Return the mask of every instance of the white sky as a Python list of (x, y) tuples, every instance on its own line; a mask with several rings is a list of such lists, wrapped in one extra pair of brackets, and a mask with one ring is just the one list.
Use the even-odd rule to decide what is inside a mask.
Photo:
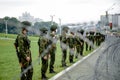
[(100, 15), (104, 15), (106, 10), (112, 6), (112, 5), (118, 1), (120, 0), (0, 0), (0, 18), (3, 18), (5, 16), (16, 17), (21, 16), (23, 12), (27, 11), (28, 12), (33, 16), (37, 18), (39, 18), (45, 20), (49, 20), (50, 22), (51, 18), (50, 15), (55, 15), (54, 19), (57, 23), (58, 22), (58, 18), (61, 18), (63, 24), (64, 23), (72, 23), (72, 22), (74, 23), (88, 21), (94, 20), (92, 21), (98, 20), (100, 19)]

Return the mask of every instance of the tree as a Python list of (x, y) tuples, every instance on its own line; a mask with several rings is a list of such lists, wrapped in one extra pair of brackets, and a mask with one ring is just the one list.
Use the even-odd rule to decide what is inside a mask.
[(29, 21), (24, 21), (20, 23), (24, 26), (28, 26), (26, 27), (31, 26), (31, 23)]
[(11, 19), (9, 18), (11, 17), (6, 16), (2, 19), (7, 20)]

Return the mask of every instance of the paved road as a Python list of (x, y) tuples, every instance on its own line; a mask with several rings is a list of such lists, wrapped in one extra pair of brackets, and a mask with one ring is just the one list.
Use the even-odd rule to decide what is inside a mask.
[[(69, 68), (66, 69), (60, 73), (59, 73), (55, 76), (50, 79), (51, 80), (119, 80), (120, 78), (120, 60), (119, 56), (120, 58), (119, 50), (120, 52), (120, 47), (117, 46), (120, 46), (120, 39), (118, 39), (115, 37), (108, 36), (108, 37), (104, 43), (97, 49), (87, 57), (86, 57), (83, 59), (79, 61)], [(117, 51), (118, 52), (112, 51), (116, 49), (117, 47)], [(118, 64), (116, 67), (114, 64), (114, 63)], [(117, 53), (118, 54), (113, 54), (113, 52)]]

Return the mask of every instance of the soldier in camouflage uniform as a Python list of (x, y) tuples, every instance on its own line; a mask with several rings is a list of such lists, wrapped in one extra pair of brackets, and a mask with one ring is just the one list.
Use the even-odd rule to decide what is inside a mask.
[(48, 32), (47, 28), (43, 27), (40, 29), (41, 33), (41, 34), (38, 41), (39, 51), (39, 57), (41, 57), (42, 63), (41, 72), (42, 80), (46, 80), (47, 79), (46, 74), (46, 72), (48, 68), (48, 60), (50, 56), (48, 50), (49, 52), (48, 48), (49, 44), (49, 39), (47, 37), (47, 30)]
[(56, 33), (57, 27), (56, 25), (52, 25), (50, 29), (51, 32), (49, 36), (50, 37), (49, 40), (51, 47), (50, 48), (50, 52), (49, 50), (50, 54), (51, 58), (50, 56), (50, 62), (49, 69), (50, 73), (55, 73), (54, 69), (55, 57), (56, 52), (55, 54), (56, 51), (56, 47), (57, 49), (56, 45), (57, 41), (57, 37)]
[(66, 26), (64, 27), (63, 27), (62, 31), (63, 29), (63, 31), (60, 37), (60, 44), (62, 52), (62, 62), (61, 60), (62, 64), (62, 67), (66, 67), (67, 66), (65, 60), (66, 62), (67, 52), (67, 37), (68, 29), (70, 29)]
[(69, 59), (70, 63), (73, 63), (74, 52), (75, 48), (75, 41), (74, 32), (72, 31), (70, 31), (70, 34), (68, 38), (69, 51)]
[(75, 40), (76, 40), (76, 51), (77, 49), (76, 56), (77, 59), (78, 55), (79, 53), (82, 57), (83, 56), (84, 44), (84, 40), (82, 38), (81, 40), (80, 33), (83, 37), (84, 30), (82, 30), (78, 31), (78, 35), (77, 33)]
[(98, 31), (95, 36), (96, 44), (98, 47), (100, 44), (100, 33)]
[[(30, 41), (27, 36), (26, 33), (27, 33), (27, 29), (23, 27), (22, 32), (22, 33), (18, 35), (16, 39), (14, 44), (16, 48), (17, 55), (21, 68), (21, 80), (32, 80), (33, 70), (32, 64), (32, 60), (30, 48)], [(31, 68), (27, 70), (28, 67), (29, 67)], [(28, 70), (25, 72), (23, 71)]]
[[(94, 46), (94, 32), (92, 31), (90, 31), (89, 39), (93, 44)], [(92, 45), (90, 45), (89, 48), (90, 51), (92, 49)]]
[[(85, 42), (86, 46), (86, 51), (88, 51), (88, 44), (89, 43)], [(90, 33), (86, 32), (86, 38), (89, 39), (89, 34)]]

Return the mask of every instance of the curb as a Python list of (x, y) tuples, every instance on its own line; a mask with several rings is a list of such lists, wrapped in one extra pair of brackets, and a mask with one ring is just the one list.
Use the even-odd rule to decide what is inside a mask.
[(66, 73), (68, 71), (76, 66), (91, 56), (97, 51), (100, 47), (96, 49), (92, 52), (78, 61), (71, 66), (62, 71), (51, 78), (48, 80), (55, 80), (59, 77)]

